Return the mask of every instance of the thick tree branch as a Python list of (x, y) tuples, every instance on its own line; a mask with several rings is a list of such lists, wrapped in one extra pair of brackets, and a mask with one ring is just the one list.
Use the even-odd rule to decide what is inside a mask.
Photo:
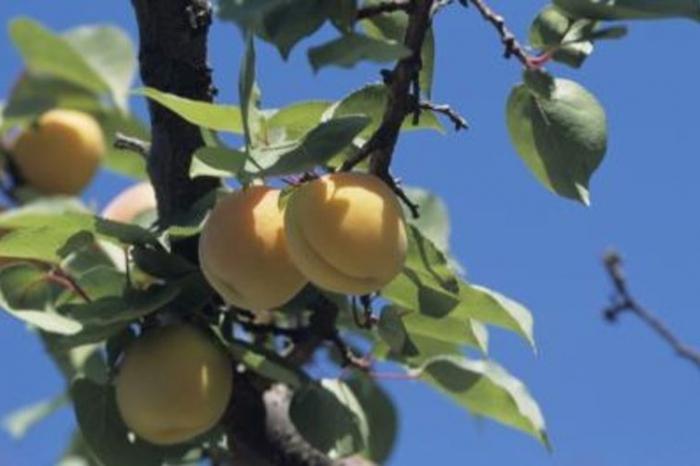
[[(140, 38), (140, 50), (139, 54), (141, 74), (144, 84), (162, 91), (201, 101), (213, 101), (211, 71), (207, 64), (207, 39), (209, 26), (210, 4), (205, 0), (131, 0), (137, 16)], [(218, 186), (218, 180), (211, 178), (190, 179), (189, 168), (193, 152), (204, 145), (199, 129), (153, 101), (149, 101), (152, 137), (148, 163), (148, 173), (155, 188), (161, 225), (165, 226), (180, 212), (185, 211), (204, 195)]]
[(494, 26), (498, 33), (505, 48), (504, 55), (507, 59), (514, 56), (527, 68), (537, 67), (530, 56), (516, 38), (513, 32), (508, 28), (504, 18), (498, 14), (487, 4), (485, 0), (468, 0), (481, 14), (483, 18)]
[(604, 310), (604, 316), (609, 322), (614, 323), (622, 313), (631, 313), (635, 315), (651, 328), (655, 333), (668, 343), (679, 356), (693, 363), (700, 369), (700, 352), (683, 343), (660, 318), (637, 302), (630, 291), (624, 274), (622, 258), (615, 252), (609, 252), (604, 258), (604, 266), (613, 284), (615, 292), (610, 306)]

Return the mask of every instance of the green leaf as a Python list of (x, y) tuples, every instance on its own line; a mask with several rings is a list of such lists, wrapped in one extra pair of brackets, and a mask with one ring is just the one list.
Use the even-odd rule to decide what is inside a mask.
[[(445, 252), (449, 251), (450, 241), (450, 227), (449, 214), (445, 202), (439, 197), (433, 193), (424, 189), (413, 187), (403, 187), (404, 191), (412, 201), (419, 205), (420, 211), (420, 218), (411, 220), (412, 224), (429, 240), (439, 249)], [(408, 218), (409, 214), (407, 209), (403, 211)]]
[(132, 91), (135, 94), (145, 96), (177, 114), (187, 121), (195, 125), (217, 131), (228, 132), (236, 134), (243, 134), (244, 130), (242, 117), (240, 108), (235, 106), (213, 104), (208, 102), (193, 100), (162, 92), (155, 89), (146, 87)]
[(418, 311), (434, 317), (443, 317), (453, 310), (459, 301), (459, 281), (451, 268), (445, 255), (414, 226), (409, 224), (407, 228), (409, 243), (407, 258), (403, 272), (381, 291), (381, 295), (388, 300), (404, 308)]
[(41, 73), (70, 82), (95, 93), (102, 93), (110, 90), (102, 78), (66, 39), (50, 31), (36, 21), (26, 18), (19, 18), (10, 22), (9, 29), (11, 39), (19, 51), (28, 69), (33, 73)]
[(464, 313), (481, 322), (500, 327), (515, 332), (524, 338), (532, 347), (536, 348), (534, 336), (534, 323), (532, 315), (525, 306), (499, 293), (481, 286), (462, 283), (460, 287), (460, 297), (462, 301), (460, 307)]
[(98, 460), (101, 466), (122, 466), (126, 465), (151, 466), (160, 466), (166, 458), (166, 452), (174, 450), (155, 446), (137, 439), (131, 443), (128, 430), (121, 419), (116, 403), (114, 388), (110, 386), (100, 385), (86, 378), (78, 378), (72, 383), (70, 393), (74, 404), (77, 421), (83, 436), (91, 451)]
[(322, 68), (333, 65), (345, 68), (351, 68), (361, 61), (366, 60), (381, 63), (396, 61), (409, 56), (412, 52), (400, 42), (374, 39), (368, 36), (355, 33), (350, 33), (319, 46), (310, 49), (308, 53), (311, 65), (316, 72)]
[(201, 177), (216, 177), (223, 178), (236, 177), (244, 168), (248, 157), (246, 153), (236, 150), (217, 147), (204, 147), (199, 149), (194, 153), (190, 169), (190, 175), (192, 178)]
[(275, 8), (283, 4), (288, 0), (220, 0), (218, 12), (220, 18), (224, 20), (233, 21), (244, 29), (256, 28), (260, 28), (263, 18)]
[(465, 344), (486, 353), (488, 342), (488, 334), (484, 326), (458, 313), (440, 318), (430, 317), (415, 311), (401, 309), (397, 307), (387, 306), (382, 312), (378, 326), (378, 330), (387, 347), (379, 346), (374, 350), (380, 358), (390, 358), (414, 367), (422, 363), (426, 360), (441, 354), (460, 354)]
[(369, 458), (378, 464), (385, 464), (390, 455), (397, 440), (399, 426), (398, 411), (391, 398), (372, 377), (361, 373), (355, 372), (351, 378), (345, 382), (350, 389), (361, 406), (367, 420), (369, 432), (368, 444), (366, 451)]
[(60, 293), (61, 289), (47, 279), (47, 273), (31, 263), (20, 263), (0, 269), (0, 305), (6, 312), (30, 325), (46, 332), (64, 335), (75, 335), (83, 329), (82, 325), (78, 322), (58, 314), (54, 311), (54, 303)]
[(109, 26), (84, 26), (72, 30), (64, 35), (65, 40), (76, 50), (80, 53), (82, 58), (100, 77), (107, 85), (115, 102), (122, 111), (127, 111), (129, 90), (136, 71), (137, 63), (134, 47), (128, 35), (120, 29)]
[(256, 149), (253, 154), (255, 164), (247, 169), (252, 176), (259, 177), (269, 177), (300, 173), (322, 165), (352, 143), (353, 139), (368, 125), (370, 120), (366, 117), (355, 115), (334, 118), (319, 124), (298, 141), (284, 144), (274, 147)]
[(602, 161), (607, 149), (607, 122), (604, 110), (595, 97), (580, 85), (570, 80), (558, 79), (551, 81), (554, 87), (546, 94), (532, 84), (539, 81), (540, 72), (526, 72), (526, 83), (515, 87), (509, 98), (507, 108), (507, 121), (511, 139), (518, 153), (530, 169), (544, 186), (561, 196), (577, 200), (587, 205), (590, 203), (589, 186), (591, 177)]
[(97, 266), (79, 275), (77, 281), (80, 286), (88, 296), (95, 300), (121, 294), (127, 285), (126, 275), (110, 266)]
[[(335, 105), (331, 114), (334, 117), (363, 114), (372, 119), (370, 123), (359, 136), (366, 140), (378, 129), (381, 124), (387, 103), (388, 99), (388, 91), (386, 86), (382, 84), (372, 84), (356, 90)], [(444, 132), (444, 128), (434, 113), (425, 111), (421, 113), (420, 121), (415, 126), (412, 121), (407, 121), (403, 124), (402, 129), (407, 130), (429, 129)]]
[(262, 23), (262, 37), (275, 45), (284, 59), (288, 58), (294, 46), (304, 38), (311, 35), (321, 27), (328, 17), (327, 0), (290, 0), (270, 10), (264, 17)]
[(331, 102), (323, 101), (309, 101), (305, 102), (299, 102), (275, 111), (267, 120), (268, 131), (273, 132), (278, 131), (284, 134), (278, 138), (285, 141), (291, 141), (299, 139), (306, 134), (320, 123), (324, 114), (331, 105)]
[(554, 0), (554, 4), (561, 8), (569, 14), (576, 17), (606, 20), (645, 19), (684, 17), (700, 21), (700, 9), (697, 0), (617, 0), (613, 2), (602, 2), (598, 0)]
[(158, 278), (174, 280), (199, 271), (197, 267), (181, 255), (170, 253), (161, 249), (149, 248), (141, 246), (133, 247), (131, 252), (134, 262), (141, 270), (150, 275)]
[(52, 398), (25, 406), (5, 416), (2, 421), (3, 428), (7, 432), (16, 440), (22, 439), (30, 429), (61, 408), (65, 406), (68, 402), (68, 398), (66, 394), (61, 394)]
[(3, 119), (0, 131), (13, 127), (23, 128), (29, 125), (45, 112), (54, 108), (62, 108), (78, 110), (93, 113), (102, 110), (102, 104), (97, 96), (91, 92), (71, 82), (44, 75), (37, 75), (25, 70), (17, 79), (14, 84), (3, 112)]
[(366, 448), (369, 431), (368, 423), (364, 412), (353, 392), (346, 384), (339, 380), (324, 379), (317, 383), (310, 383), (295, 392), (289, 411), (290, 418), (302, 436), (312, 445), (333, 459), (341, 458), (360, 452)]
[(180, 293), (180, 287), (174, 283), (166, 286), (152, 286), (144, 291), (130, 291), (121, 296), (108, 296), (87, 303), (75, 304), (67, 304), (60, 306), (60, 311), (66, 315), (88, 327), (109, 327), (119, 324), (127, 324), (160, 310), (176, 298)]
[(330, 11), (328, 12), (330, 19), (333, 24), (340, 32), (347, 33), (352, 30), (356, 20), (358, 7), (356, 0), (337, 0), (331, 2)]
[(554, 50), (553, 59), (577, 68), (581, 66), (586, 59), (593, 51), (593, 43), (584, 37), (596, 26), (595, 21), (585, 20), (573, 21), (558, 8), (550, 4), (540, 12), (530, 27), (530, 41), (532, 46), (544, 50)]
[(494, 362), (488, 361), (476, 361), (456, 356), (440, 356), (426, 362), (422, 367), (411, 372), (415, 376), (434, 386), (475, 415), (488, 417), (532, 435), (549, 449), (550, 445), (545, 427), (545, 422), (538, 405), (530, 395), (522, 382), (515, 378)]

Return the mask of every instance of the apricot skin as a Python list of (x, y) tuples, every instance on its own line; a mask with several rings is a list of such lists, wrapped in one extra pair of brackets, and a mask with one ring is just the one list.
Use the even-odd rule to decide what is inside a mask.
[(101, 158), (105, 151), (105, 143), (102, 131), (96, 120), (88, 114), (72, 110), (55, 109), (44, 113), (33, 126), (27, 128), (20, 134), (14, 143), (12, 150), (13, 159), (28, 185), (44, 195), (77, 195), (89, 184), (98, 169)]
[(102, 212), (102, 216), (107, 219), (112, 221), (124, 223), (132, 223), (141, 215), (149, 211), (156, 209), (157, 203), (154, 188), (149, 182), (143, 182), (132, 186), (123, 191), (112, 200), (105, 208)]
[(406, 258), (407, 240), (403, 212), (393, 192), (378, 178), (372, 175), (356, 173), (334, 173), (303, 185), (292, 193), (287, 206), (285, 218), (285, 229), (291, 257), (299, 269), (311, 282), (324, 289), (338, 293), (363, 295), (379, 290), (391, 281), (401, 271)]
[(205, 224), (199, 243), (199, 255), (202, 271), (213, 288), (229, 303), (240, 308), (255, 311), (271, 310), (284, 304), (296, 295), (305, 285), (307, 281), (294, 265), (289, 257), (284, 230), (284, 215), (279, 206), (279, 191), (265, 186), (255, 186), (229, 194), (218, 202)]
[(226, 354), (213, 343), (204, 333), (189, 325), (177, 324), (153, 330), (139, 337), (126, 351), (116, 379), (116, 396), (119, 412), (127, 427), (139, 437), (155, 445), (171, 445), (185, 442), (206, 432), (216, 425), (226, 410), (232, 391), (232, 365)]

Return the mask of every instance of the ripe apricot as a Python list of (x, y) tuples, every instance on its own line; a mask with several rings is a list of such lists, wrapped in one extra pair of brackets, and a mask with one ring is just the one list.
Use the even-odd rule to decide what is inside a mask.
[(378, 290), (387, 284), (401, 271), (406, 258), (407, 240), (403, 212), (393, 192), (378, 178), (372, 175), (356, 173), (334, 173), (303, 185), (292, 193), (287, 206), (285, 218), (285, 229), (291, 257), (301, 272), (314, 284), (330, 291), (347, 294), (367, 294)]
[(126, 350), (115, 381), (117, 406), (124, 422), (138, 437), (157, 445), (170, 445), (185, 442), (209, 430), (216, 425), (225, 411), (231, 395), (233, 374), (232, 365), (226, 354), (211, 341), (205, 333), (189, 325), (177, 324), (149, 331), (140, 337)]
[(132, 223), (140, 216), (156, 209), (157, 203), (154, 188), (149, 182), (141, 182), (128, 188), (115, 197), (105, 208), (102, 212), (102, 216), (109, 220), (124, 223)]
[(229, 303), (241, 308), (256, 311), (273, 309), (286, 303), (304, 287), (306, 280), (294, 265), (289, 257), (284, 230), (284, 215), (279, 206), (280, 191), (264, 186), (254, 186), (227, 195), (217, 203), (207, 220), (199, 242), (199, 255), (202, 271), (213, 288)]
[(52, 195), (77, 195), (89, 184), (98, 169), (101, 157), (105, 151), (105, 143), (102, 131), (96, 120), (88, 114), (72, 110), (55, 109), (44, 113), (35, 124), (24, 130), (17, 138), (12, 147), (12, 156), (22, 176), (31, 187), (43, 194)]

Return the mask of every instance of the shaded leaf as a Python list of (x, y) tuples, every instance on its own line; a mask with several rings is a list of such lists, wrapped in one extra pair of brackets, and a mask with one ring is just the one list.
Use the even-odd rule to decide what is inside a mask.
[(2, 423), (3, 428), (16, 440), (23, 438), (30, 429), (58, 410), (63, 407), (68, 403), (68, 399), (65, 394), (61, 394), (50, 399), (44, 400), (21, 408), (11, 413), (3, 418)]
[(401, 59), (410, 55), (411, 51), (399, 42), (375, 39), (368, 36), (355, 33), (350, 33), (319, 46), (309, 49), (308, 55), (313, 69), (317, 71), (324, 67), (333, 65), (345, 68), (351, 68), (361, 61), (366, 60), (381, 63), (389, 62)]
[(534, 86), (536, 76), (530, 72), (526, 76), (527, 84), (522, 84), (514, 88), (508, 100), (507, 119), (510, 137), (518, 153), (530, 169), (544, 186), (562, 196), (577, 200), (587, 205), (590, 201), (589, 188), (590, 179), (602, 161), (607, 149), (607, 122), (604, 110), (595, 97), (577, 83), (563, 79), (555, 79), (549, 95)]

